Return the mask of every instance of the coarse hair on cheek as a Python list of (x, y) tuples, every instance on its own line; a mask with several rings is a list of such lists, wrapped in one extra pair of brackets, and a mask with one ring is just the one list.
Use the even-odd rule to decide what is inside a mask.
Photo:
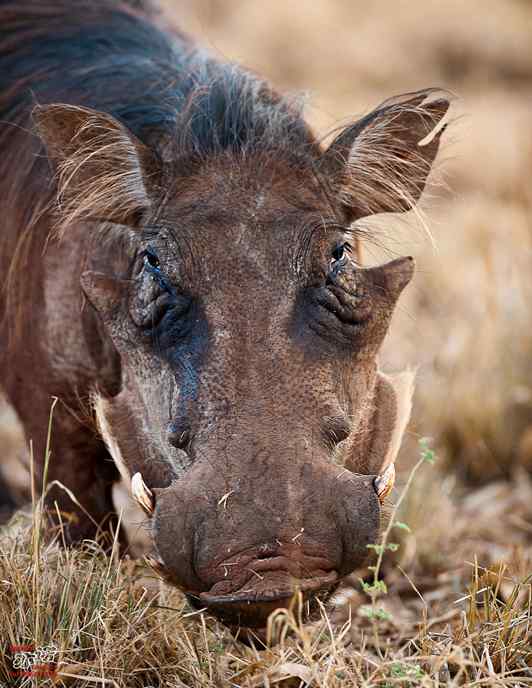
[(401, 372), (389, 375), (380, 374), (390, 385), (393, 390), (395, 397), (395, 418), (389, 441), (389, 445), (384, 457), (381, 473), (389, 466), (396, 461), (400, 449), (404, 434), (408, 425), (411, 415), (415, 382), (416, 371), (413, 369), (407, 369)]
[(415, 375), (415, 370), (408, 369), (400, 373), (390, 374), (378, 372), (373, 392), (365, 405), (358, 424), (342, 451), (337, 451), (337, 461), (354, 473), (381, 475), (396, 461), (404, 434), (411, 415)]

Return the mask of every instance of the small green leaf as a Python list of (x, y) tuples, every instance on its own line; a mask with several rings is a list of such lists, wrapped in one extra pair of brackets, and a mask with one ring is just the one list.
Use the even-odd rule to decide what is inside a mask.
[(360, 615), (370, 619), (384, 620), (387, 621), (392, 619), (392, 615), (383, 608), (373, 607), (369, 605), (364, 605), (359, 608), (359, 613)]
[(430, 439), (425, 437), (419, 440), (419, 444), (421, 448), (421, 457), (428, 463), (433, 464), (435, 461), (435, 452), (429, 447)]
[(422, 679), (425, 675), (423, 671), (419, 665), (411, 665), (399, 663), (394, 663), (391, 667), (390, 673), (392, 677), (397, 678), (418, 679)]
[(373, 550), (378, 554), (380, 554), (384, 552), (384, 546), (381, 544), (367, 544), (366, 547)]
[(394, 527), (405, 531), (409, 533), (411, 533), (412, 532), (410, 528), (406, 523), (398, 521), (397, 520), (394, 524)]
[(358, 579), (364, 592), (371, 596), (377, 596), (381, 594), (387, 594), (387, 586), (383, 580), (378, 580), (371, 583), (366, 582), (361, 579)]

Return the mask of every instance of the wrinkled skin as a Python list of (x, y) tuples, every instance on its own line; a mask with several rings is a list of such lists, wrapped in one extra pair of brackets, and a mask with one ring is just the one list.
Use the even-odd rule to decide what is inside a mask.
[[(332, 455), (338, 443), (346, 444), (368, 425), (378, 380), (375, 359), (399, 293), (413, 275), (413, 260), (404, 258), (383, 268), (358, 269), (345, 247), (346, 236), (317, 229), (303, 258), (304, 228), (320, 208), (297, 214), (273, 188), (265, 198), (259, 181), (248, 179), (245, 169), (229, 183), (209, 170), (213, 193), (200, 212), (186, 212), (187, 196), (179, 198), (168, 214), (180, 218), (179, 235), (164, 232), (139, 245), (132, 270), (133, 284), (114, 285), (92, 272), (81, 278), (85, 291), (102, 316), (121, 359), (124, 382), (118, 395), (106, 401), (103, 412), (130, 476), (138, 471), (155, 494), (154, 542), (164, 573), (199, 605), (208, 607), (228, 623), (263, 627), (270, 611), (289, 602), (296, 588), (306, 593), (326, 589), (366, 560), (367, 545), (377, 540), (380, 516), (379, 500), (371, 482), (381, 470), (384, 456), (365, 451), (364, 461), (354, 462), (348, 454), (333, 462)], [(191, 197), (205, 187), (204, 177), (187, 181)], [(149, 432), (149, 447), (132, 442)], [(246, 186), (246, 203), (240, 207), (235, 201)], [(227, 230), (220, 233), (220, 205)], [(260, 211), (250, 205), (249, 198), (261, 203)], [(149, 329), (139, 338), (139, 326)]]
[[(141, 473), (145, 508), (150, 513), (154, 564), (163, 576), (186, 592), (195, 606), (206, 607), (229, 625), (263, 628), (272, 609), (288, 605), (296, 590), (309, 599), (330, 592), (341, 578), (365, 562), (369, 545), (379, 538), (380, 502), (375, 480), (393, 463), (408, 416), (410, 394), (378, 371), (377, 356), (400, 294), (413, 275), (413, 260), (405, 257), (371, 269), (358, 266), (349, 224), (371, 213), (405, 211), (418, 201), (438, 148), (442, 128), (424, 147), (417, 144), (437, 127), (449, 104), (424, 91), (387, 103), (344, 130), (326, 151), (310, 136), (299, 154), (273, 138), (259, 150), (221, 149), (184, 164), (179, 156), (179, 130), (172, 145), (153, 134), (142, 141), (111, 115), (74, 104), (43, 104), (34, 110), (34, 123), (56, 176), (62, 216), (62, 240), (46, 242), (46, 251), (34, 247), (21, 320), (23, 344), (2, 358), (3, 387), (34, 444), (35, 456), (43, 457), (50, 395), (57, 395), (49, 479), (59, 481), (76, 494), (80, 507), (56, 484), (46, 496), (52, 512), (62, 511), (70, 544), (95, 535), (95, 526), (112, 518), (111, 486), (121, 475), (128, 483)], [(42, 213), (32, 232), (46, 237), (53, 226), (53, 214)], [(7, 209), (4, 227), (26, 227), (18, 211)], [(49, 172), (40, 166), (40, 178), (50, 181)], [(43, 464), (37, 457), (37, 475), (42, 480)], [(273, 95), (268, 107), (279, 107)]]

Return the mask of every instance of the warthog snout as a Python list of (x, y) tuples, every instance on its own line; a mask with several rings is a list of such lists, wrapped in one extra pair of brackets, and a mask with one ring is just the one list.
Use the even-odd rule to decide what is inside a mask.
[[(221, 476), (206, 464), (193, 470), (198, 474), (175, 482), (168, 488), (154, 490), (155, 507), (153, 529), (158, 557), (157, 568), (162, 575), (182, 589), (197, 608), (206, 608), (231, 626), (264, 627), (269, 614), (278, 607), (287, 607), (299, 590), (307, 601), (330, 592), (340, 578), (364, 563), (368, 553), (367, 545), (377, 541), (380, 518), (380, 506), (374, 476), (356, 475), (338, 466), (315, 462), (292, 466), (281, 476), (264, 476), (262, 483), (253, 484), (243, 479), (236, 481), (234, 490), (228, 492)], [(135, 479), (137, 497), (145, 509), (148, 488), (138, 490), (139, 479)]]

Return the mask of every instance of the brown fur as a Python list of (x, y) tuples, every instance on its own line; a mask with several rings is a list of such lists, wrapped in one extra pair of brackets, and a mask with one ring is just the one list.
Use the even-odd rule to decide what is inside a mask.
[[(143, 170), (149, 170), (151, 154), (146, 147), (109, 116), (77, 107), (51, 106), (45, 108), (35, 108), (33, 113), (37, 130), (49, 139), (49, 153), (57, 162), (57, 209), (59, 220), (57, 231), (59, 238), (73, 224), (89, 220), (103, 219), (134, 223), (139, 214), (147, 209), (149, 202)], [(69, 142), (67, 146), (55, 149), (55, 142), (60, 143), (64, 139)], [(56, 127), (63, 131), (54, 133)]]
[[(398, 398), (378, 371), (376, 358), (398, 298), (414, 273), (413, 259), (406, 258), (363, 270), (349, 252), (350, 222), (369, 213), (409, 209), (419, 198), (439, 145), (441, 130), (425, 146), (418, 145), (442, 119), (449, 104), (426, 91), (391, 100), (343, 131), (326, 151), (321, 148), (295, 106), (248, 72), (207, 57), (183, 36), (162, 33), (145, 14), (114, 0), (80, 3), (80, 15), (67, 12), (66, 0), (0, 3), (0, 74), (18, 74), (0, 79), (2, 171), (1, 268), (11, 273), (9, 298), (2, 294), (0, 316), (16, 331), (8, 348), (7, 327), (2, 331), (2, 385), (33, 443), (40, 482), (51, 395), (61, 399), (54, 416), (50, 477), (76, 493), (81, 508), (57, 485), (47, 498), (67, 515), (69, 542), (94, 535), (97, 523), (116, 524), (110, 493), (120, 471), (125, 478), (139, 472), (155, 500), (151, 534), (162, 572), (201, 605), (206, 604), (230, 624), (262, 625), (271, 606), (287, 604), (297, 586), (309, 597), (329, 588), (366, 559), (367, 545), (377, 538), (380, 508), (372, 481), (396, 451), (406, 416), (398, 411)], [(68, 80), (50, 60), (49, 41), (63, 58)], [(35, 98), (34, 122), (44, 148), (28, 129)], [(97, 420), (85, 414), (92, 398), (97, 400)]]

